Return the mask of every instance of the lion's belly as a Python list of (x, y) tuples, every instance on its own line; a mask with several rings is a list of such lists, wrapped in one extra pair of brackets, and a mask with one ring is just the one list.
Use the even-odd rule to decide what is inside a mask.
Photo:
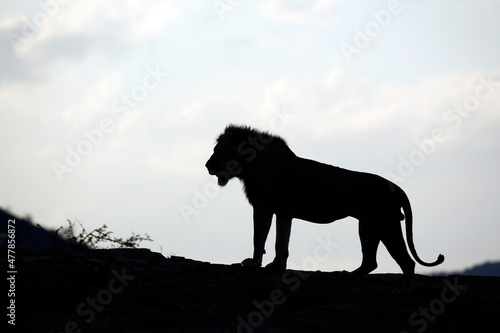
[(282, 214), (289, 217), (303, 220), (315, 223), (323, 224), (330, 223), (348, 217), (353, 217), (359, 220), (364, 219), (373, 219), (377, 220), (381, 218), (386, 218), (389, 216), (396, 216), (399, 218), (401, 214), (399, 209), (391, 205), (374, 205), (368, 202), (362, 202), (358, 201), (338, 203), (333, 201), (328, 204), (323, 202), (308, 202), (296, 203), (288, 205), (279, 205), (274, 208), (277, 215)]
[(296, 218), (310, 222), (322, 224), (325, 224), (333, 222), (337, 220), (339, 220), (349, 216), (350, 215), (338, 213), (332, 213), (330, 212), (322, 214), (320, 213), (322, 212), (299, 212), (294, 216), (292, 217)]
[(305, 202), (299, 203), (289, 202), (292, 204), (279, 205), (275, 210), (277, 215), (281, 214), (292, 218), (296, 218), (315, 223), (321, 223), (319, 224), (329, 223), (350, 216), (350, 215), (347, 211), (331, 205), (327, 205), (319, 203), (307, 203)]

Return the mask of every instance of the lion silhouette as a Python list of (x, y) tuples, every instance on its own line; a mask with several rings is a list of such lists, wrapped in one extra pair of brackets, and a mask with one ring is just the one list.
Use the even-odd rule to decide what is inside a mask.
[(429, 263), (422, 261), (418, 256), (414, 246), (412, 232), (412, 212), (409, 200), (404, 191), (395, 184), (377, 175), (362, 172), (352, 171), (296, 156), (288, 146), (283, 138), (245, 126), (229, 125), (217, 138), (213, 153), (206, 164), (209, 174), (216, 175), (220, 186), (225, 186), (231, 178), (237, 177), (242, 181), (246, 195), (253, 208), (254, 234), (253, 242), (254, 248), (253, 257), (243, 260), (242, 265), (247, 266), (261, 267), (265, 244), (271, 224), (273, 215), (276, 215), (276, 229), (275, 258), (266, 268), (286, 269), (292, 218), (296, 218), (319, 224), (329, 223), (350, 216), (359, 220), (359, 234), (362, 250), (362, 262), (359, 268), (351, 272), (342, 272), (341, 276), (349, 280), (355, 280), (368, 274), (377, 268), (376, 254), (379, 243), (383, 243), (390, 254), (402, 269), (404, 276), (404, 287), (400, 292), (410, 292), (413, 285), (415, 263), (408, 253), (402, 232), (401, 221), (405, 220), (408, 246), (414, 259), (423, 266), (435, 266), (444, 262), (444, 256), (440, 254), (435, 262)]

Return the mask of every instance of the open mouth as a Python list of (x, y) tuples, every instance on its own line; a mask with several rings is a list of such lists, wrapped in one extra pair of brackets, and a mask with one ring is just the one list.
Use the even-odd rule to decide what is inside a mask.
[(228, 183), (229, 179), (222, 174), (217, 174), (217, 172), (216, 171), (212, 169), (208, 169), (209, 174), (213, 176), (215, 175), (216, 176), (218, 180), (217, 182), (219, 186), (224, 186)]
[(217, 179), (218, 177), (218, 185), (220, 186), (224, 186), (228, 183), (228, 179), (227, 178), (222, 176), (218, 176)]

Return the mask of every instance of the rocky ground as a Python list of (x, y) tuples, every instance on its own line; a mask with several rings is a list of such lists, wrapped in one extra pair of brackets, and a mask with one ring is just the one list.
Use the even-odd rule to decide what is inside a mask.
[(113, 250), (72, 251), (22, 251), (16, 256), (17, 271), (15, 283), (15, 326), (8, 325), (11, 330), (22, 332), (274, 332), (485, 332), (498, 327), (500, 312), (500, 277), (454, 276), (417, 276), (413, 295), (408, 296), (394, 296), (390, 293), (402, 280), (401, 274), (374, 274), (350, 285), (341, 282), (337, 273), (292, 271), (278, 272), (242, 267), (238, 265), (218, 265), (176, 257), (167, 258), (145, 249), (117, 249)]

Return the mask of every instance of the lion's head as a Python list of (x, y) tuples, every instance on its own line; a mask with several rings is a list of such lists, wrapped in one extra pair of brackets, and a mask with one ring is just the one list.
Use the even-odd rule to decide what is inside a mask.
[(255, 162), (261, 153), (271, 144), (286, 144), (282, 138), (268, 134), (269, 133), (256, 130), (246, 126), (229, 125), (221, 135), (217, 138), (213, 153), (205, 165), (210, 175), (217, 175), (219, 186), (225, 186), (229, 180), (235, 177), (243, 179), (246, 169)]
[(239, 161), (240, 157), (237, 151), (237, 147), (233, 143), (226, 140), (218, 140), (212, 155), (207, 162), (206, 166), (210, 175), (216, 175), (218, 179), (218, 184), (221, 186), (225, 186), (229, 180), (241, 173), (242, 169)]

